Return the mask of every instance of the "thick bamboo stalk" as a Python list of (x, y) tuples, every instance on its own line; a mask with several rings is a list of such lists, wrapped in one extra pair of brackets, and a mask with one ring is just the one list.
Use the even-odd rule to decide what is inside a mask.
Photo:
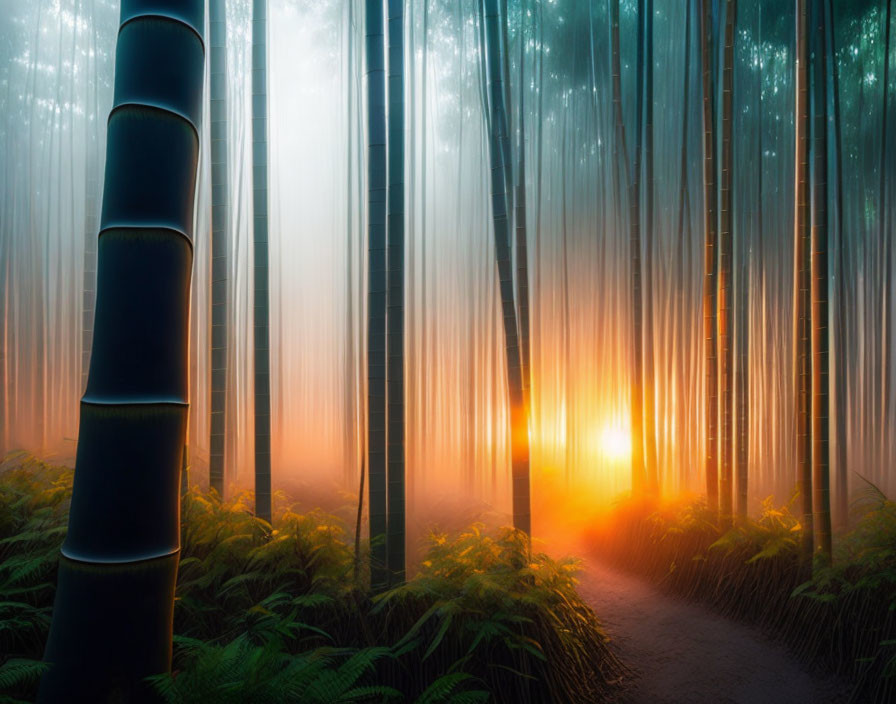
[(114, 106), (109, 119), (105, 187), (98, 248), (96, 323), (87, 389), (81, 402), (81, 422), (68, 532), (62, 550), (54, 614), (44, 659), (52, 666), (41, 682), (39, 701), (143, 701), (153, 697), (145, 678), (170, 668), (174, 588), (180, 547), (179, 482), (188, 406), (188, 331), (194, 197), (199, 149), (198, 126), (202, 111), (204, 2), (123, 0), (116, 58)]

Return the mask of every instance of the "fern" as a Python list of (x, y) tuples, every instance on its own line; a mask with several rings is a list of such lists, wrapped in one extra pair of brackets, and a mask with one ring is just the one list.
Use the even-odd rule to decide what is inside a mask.
[(487, 702), (489, 698), (489, 693), (484, 691), (457, 691), (462, 687), (470, 683), (473, 679), (471, 675), (461, 672), (446, 674), (433, 682), (421, 695), (416, 701), (416, 704), (461, 704), (481, 702)]
[(372, 648), (353, 652), (333, 649), (316, 651), (298, 656), (289, 656), (272, 643), (257, 647), (242, 636), (223, 646), (211, 645), (195, 639), (176, 639), (179, 650), (178, 658), (183, 661), (184, 669), (172, 675), (160, 675), (150, 679), (163, 700), (175, 704), (211, 701), (226, 703), (237, 702), (327, 704), (384, 701), (401, 697), (396, 690), (383, 686), (357, 686), (362, 677), (372, 672), (376, 662), (390, 653), (386, 648)]
[(39, 661), (26, 659), (11, 659), (0, 666), (0, 690), (10, 690), (35, 683), (43, 672), (47, 670), (48, 666), (44, 663)]
[[(419, 576), (372, 601), (354, 581), (354, 553), (340, 521), (319, 511), (299, 513), (278, 495), (272, 525), (252, 516), (253, 496), (247, 492), (227, 501), (193, 487), (182, 500), (182, 544), (175, 607), (174, 673), (151, 678), (160, 697), (167, 702), (301, 702), (305, 703), (423, 701), (463, 704), (489, 701), (599, 701), (623, 669), (608, 650), (596, 618), (575, 592), (576, 561), (555, 561), (541, 554), (530, 555), (529, 539), (512, 528), (488, 534), (479, 524), (456, 536), (433, 534)], [(0, 652), (39, 662), (50, 623), (59, 546), (64, 538), (72, 472), (19, 454), (0, 463)], [(0, 696), (33, 698), (39, 670), (34, 676), (0, 688)]]

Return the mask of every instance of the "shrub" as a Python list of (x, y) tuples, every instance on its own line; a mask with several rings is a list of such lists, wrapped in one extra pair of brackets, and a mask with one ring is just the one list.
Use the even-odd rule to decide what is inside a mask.
[(776, 508), (770, 499), (763, 502), (760, 516), (721, 532), (701, 498), (660, 503), (621, 501), (607, 521), (589, 533), (590, 544), (606, 559), (645, 578), (677, 596), (706, 603), (727, 616), (753, 623), (786, 643), (799, 657), (850, 678), (856, 684), (854, 695), (857, 701), (888, 701), (896, 692), (896, 535), (896, 507), (878, 492), (868, 491), (861, 497), (857, 527), (837, 541), (832, 568), (812, 568), (800, 562), (798, 543), (801, 526), (790, 505)]
[[(471, 704), (478, 702), (595, 702), (605, 697), (626, 671), (610, 650), (597, 618), (575, 593), (575, 562), (556, 562), (544, 555), (530, 556), (526, 537), (510, 529), (489, 536), (478, 525), (456, 537), (433, 535), (419, 574), (404, 585), (372, 598), (354, 575), (354, 555), (340, 520), (321, 512), (297, 513), (282, 496), (271, 526), (251, 515), (252, 494), (242, 494), (227, 503), (194, 487), (184, 496), (182, 508), (182, 551), (176, 594), (173, 672), (152, 678), (159, 694), (167, 702), (403, 702)], [(17, 454), (3, 463), (0, 479), (0, 653), (0, 701), (32, 698), (43, 666), (40, 660), (50, 621), (59, 546), (64, 538), (73, 472)]]

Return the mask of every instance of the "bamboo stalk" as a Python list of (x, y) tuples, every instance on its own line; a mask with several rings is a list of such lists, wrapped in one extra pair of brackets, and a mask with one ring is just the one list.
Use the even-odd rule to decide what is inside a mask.
[(152, 697), (145, 678), (170, 668), (174, 588), (180, 546), (179, 483), (188, 407), (188, 331), (194, 199), (198, 159), (204, 59), (203, 2), (123, 1), (116, 57), (115, 100), (109, 120), (105, 186), (98, 249), (96, 322), (87, 388), (81, 402), (81, 422), (68, 532), (62, 550), (53, 619), (44, 659), (53, 665), (41, 681), (39, 701), (142, 701)]

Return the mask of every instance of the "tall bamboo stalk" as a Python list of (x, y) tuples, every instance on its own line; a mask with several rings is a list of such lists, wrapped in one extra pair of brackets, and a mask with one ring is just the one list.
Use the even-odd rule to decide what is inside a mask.
[(704, 203), (704, 268), (702, 306), (703, 313), (704, 347), (706, 381), (705, 386), (706, 459), (705, 466), (707, 504), (712, 513), (718, 513), (719, 503), (718, 449), (718, 375), (716, 319), (718, 306), (717, 297), (717, 207), (715, 142), (716, 144), (714, 74), (712, 57), (714, 49), (713, 33), (712, 0), (701, 0), (700, 21), (701, 45), (702, 101)]
[(731, 523), (732, 514), (734, 453), (733, 392), (734, 365), (732, 337), (733, 327), (732, 293), (733, 263), (732, 155), (732, 118), (734, 29), (736, 18), (736, 0), (725, 0), (725, 22), (722, 67), (721, 126), (721, 148), (719, 205), (718, 343), (719, 347), (720, 453), (719, 496), (720, 519), (723, 525)]
[(831, 104), (834, 135), (835, 199), (836, 207), (836, 228), (838, 240), (836, 343), (836, 356), (834, 370), (836, 420), (835, 424), (836, 468), (835, 516), (839, 528), (844, 529), (848, 526), (849, 514), (847, 462), (847, 408), (848, 400), (846, 380), (848, 369), (846, 359), (847, 351), (846, 318), (847, 314), (845, 281), (847, 237), (844, 230), (843, 203), (842, 136), (840, 106), (840, 88), (836, 49), (833, 0), (828, 0), (826, 8), (828, 25), (827, 40), (828, 47), (827, 56), (831, 79)]
[[(735, 446), (734, 495), (735, 513), (739, 522), (745, 521), (748, 513), (750, 400), (750, 378), (749, 355), (750, 341), (751, 251), (745, 233), (741, 232), (738, 237), (737, 248), (738, 258), (736, 332), (737, 355), (736, 362), (736, 395), (735, 418), (736, 440)], [(761, 250), (763, 239), (763, 171), (762, 106), (762, 69), (761, 64), (762, 8), (760, 3), (757, 12), (757, 50), (760, 55), (757, 68), (756, 96), (757, 149), (756, 153), (757, 187), (757, 211), (754, 215), (757, 223), (757, 242)]]
[(816, 557), (823, 564), (830, 564), (832, 550), (830, 498), (829, 352), (830, 346), (829, 305), (827, 179), (828, 135), (826, 40), (826, 21), (823, 0), (811, 0), (810, 19), (811, 90), (810, 97), (810, 119), (812, 163), (811, 198), (811, 294), (812, 399), (811, 416), (813, 505)]
[[(889, 92), (891, 53), (892, 0), (886, 0), (884, 19), (882, 89), (882, 109), (878, 177), (878, 197), (877, 234), (879, 251), (878, 264), (882, 271), (882, 280), (879, 287), (881, 332), (880, 355), (880, 367), (882, 375), (880, 383), (881, 394), (880, 419), (882, 427), (886, 429), (890, 420), (892, 355), (890, 302), (891, 298), (892, 271), (890, 210), (888, 201), (889, 185), (887, 164), (890, 157), (888, 147), (889, 133), (892, 129), (889, 118)], [(878, 466), (871, 469), (883, 476), (884, 465), (892, 433), (885, 431), (879, 435)]]
[(793, 315), (794, 337), (794, 359), (793, 363), (796, 443), (796, 477), (800, 500), (802, 519), (801, 555), (808, 564), (813, 547), (813, 525), (812, 456), (810, 414), (812, 382), (811, 371), (811, 350), (810, 293), (811, 285), (810, 254), (811, 248), (809, 222), (809, 172), (808, 149), (809, 144), (808, 81), (807, 0), (796, 0), (796, 41), (795, 153), (794, 276), (794, 311)]
[[(618, 170), (620, 157), (623, 165), (625, 186), (628, 193), (630, 216), (630, 245), (632, 264), (632, 305), (635, 321), (640, 319), (640, 267), (639, 194), (637, 173), (640, 169), (640, 159), (636, 151), (634, 170), (630, 165), (621, 97), (621, 70), (619, 16), (619, 0), (611, 0), (611, 53), (615, 131), (614, 136), (614, 168)], [(645, 484), (645, 467), (643, 433), (643, 414), (641, 374), (642, 370), (640, 328), (636, 321), (633, 325), (633, 349), (631, 367), (632, 382), (630, 391), (631, 403), (630, 410), (632, 445), (632, 492), (637, 494), (642, 492)], [(617, 187), (617, 195), (623, 190)]]
[(387, 503), (386, 334), (387, 299), (386, 226), (386, 137), (386, 103), (383, 0), (365, 0), (367, 97), (368, 275), (367, 347), (368, 427), (368, 457), (369, 531), (371, 543), (371, 585), (376, 592), (388, 585), (387, 556)]
[(42, 679), (39, 700), (43, 702), (76, 701), (145, 701), (153, 696), (145, 678), (170, 668), (174, 589), (180, 546), (179, 483), (188, 409), (188, 330), (194, 200), (199, 149), (198, 129), (202, 111), (204, 2), (123, 0), (116, 58), (114, 106), (109, 119), (105, 187), (98, 248), (96, 320), (87, 389), (81, 401), (80, 433), (68, 530), (62, 550), (52, 624), (44, 658), (52, 666)]
[[(95, 5), (91, 4), (91, 45), (93, 76), (93, 82), (89, 105), (92, 120), (85, 120), (85, 142), (88, 150), (85, 162), (85, 205), (84, 234), (85, 238), (82, 297), (81, 356), (81, 391), (86, 388), (89, 367), (90, 349), (93, 333), (96, 287), (96, 234), (99, 216), (99, 173), (98, 104), (97, 45), (97, 27)], [(92, 129), (87, 128), (92, 121)]]
[(254, 356), (255, 510), (257, 516), (269, 522), (271, 518), (271, 421), (269, 299), (268, 179), (267, 108), (267, 0), (253, 0), (252, 39), (252, 153), (254, 272)]
[[(357, 348), (355, 300), (354, 295), (356, 280), (353, 245), (356, 208), (353, 185), (355, 164), (355, 146), (354, 142), (355, 112), (353, 81), (355, 64), (354, 3), (345, 3), (344, 46), (342, 56), (344, 72), (346, 175), (346, 225), (345, 258), (346, 265), (343, 375), (345, 387), (343, 424), (344, 438), (344, 474), (347, 485), (358, 479), (357, 396), (358, 392), (356, 358)], [(359, 506), (363, 501), (363, 491), (359, 491)]]
[(659, 491), (660, 481), (657, 451), (655, 370), (654, 366), (653, 293), (653, 253), (655, 236), (654, 207), (655, 192), (654, 171), (654, 61), (653, 0), (646, 0), (643, 20), (644, 28), (644, 59), (642, 69), (644, 73), (644, 111), (644, 166), (645, 170), (644, 199), (644, 228), (645, 232), (644, 255), (643, 304), (643, 338), (644, 350), (643, 361), (644, 433), (647, 489), (653, 495)]
[(531, 410), (530, 397), (531, 377), (530, 312), (528, 269), (527, 218), (526, 189), (526, 163), (525, 104), (524, 57), (525, 37), (523, 31), (524, 10), (521, 4), (519, 35), (519, 58), (518, 73), (519, 77), (517, 163), (516, 178), (515, 219), (516, 241), (516, 292), (519, 311), (523, 394), (526, 408)]
[(387, 500), (387, 560), (390, 584), (401, 584), (405, 578), (405, 440), (404, 296), (405, 258), (404, 165), (404, 31), (403, 0), (388, 0), (388, 100), (387, 171), (388, 175), (387, 252), (388, 285), (387, 290), (387, 392), (388, 396), (387, 469), (388, 477)]
[(209, 62), (211, 174), (212, 185), (211, 290), (211, 370), (209, 484), (219, 495), (223, 497), (225, 469), (225, 436), (227, 373), (227, 333), (228, 307), (227, 303), (229, 202), (227, 92), (226, 0), (209, 0)]
[(508, 139), (503, 72), (501, 55), (500, 16), (496, 0), (483, 0), (480, 6), (481, 20), (485, 24), (486, 64), (489, 103), (485, 108), (490, 114), (489, 157), (491, 166), (492, 211), (504, 333), (511, 427), (513, 518), (514, 527), (531, 535), (531, 520), (529, 474), (529, 434), (527, 412), (525, 407), (516, 308), (514, 298), (506, 188), (508, 181), (505, 170), (504, 155), (509, 151), (504, 148)]

